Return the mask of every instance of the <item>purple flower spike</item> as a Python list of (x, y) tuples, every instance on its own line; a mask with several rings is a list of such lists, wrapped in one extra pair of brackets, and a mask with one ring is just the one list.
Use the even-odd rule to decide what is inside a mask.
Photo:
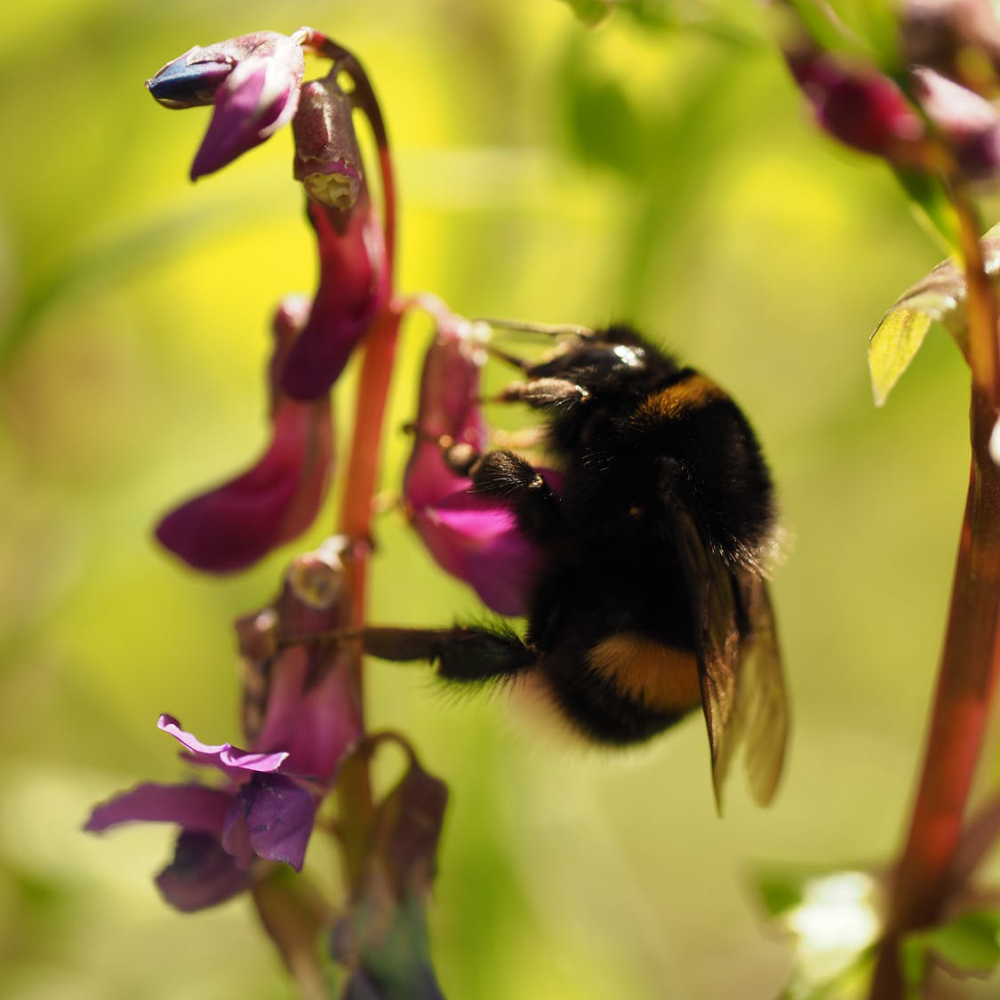
[[(469, 584), (488, 607), (502, 615), (526, 614), (528, 589), (538, 567), (539, 551), (521, 532), (510, 508), (501, 501), (471, 493), (471, 480), (452, 471), (444, 461), (442, 440), (481, 451), (486, 445), (486, 428), (479, 405), (480, 368), (486, 356), (474, 325), (458, 320), (442, 323), (426, 356), (422, 376), (415, 445), (404, 477), (404, 494), (411, 521), (431, 555), (446, 571)], [(559, 474), (543, 470), (553, 490), (559, 487)]]

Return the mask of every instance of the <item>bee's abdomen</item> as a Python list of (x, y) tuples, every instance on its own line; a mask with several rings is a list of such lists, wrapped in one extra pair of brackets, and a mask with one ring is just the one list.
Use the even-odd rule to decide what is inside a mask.
[(619, 744), (640, 742), (651, 738), (677, 722), (700, 704), (700, 692), (696, 662), (693, 652), (681, 650), (633, 633), (618, 633), (595, 644), (582, 658), (560, 656), (557, 651), (544, 657), (540, 665), (557, 704), (573, 724), (587, 736), (600, 742)]

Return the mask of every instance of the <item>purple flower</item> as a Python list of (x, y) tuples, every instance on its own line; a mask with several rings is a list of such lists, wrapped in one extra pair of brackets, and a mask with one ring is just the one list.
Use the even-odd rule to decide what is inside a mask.
[(179, 109), (214, 102), (215, 109), (208, 129), (191, 168), (192, 179), (214, 172), (268, 138), (294, 117), (299, 101), (299, 89), (304, 73), (304, 60), (301, 46), (293, 38), (274, 32), (258, 32), (231, 39), (206, 47), (195, 47), (163, 67), (146, 85), (154, 98), (167, 107)]
[(184, 912), (218, 904), (251, 885), (257, 859), (283, 862), (301, 870), (319, 802), (331, 788), (340, 761), (361, 736), (362, 726), (356, 681), (357, 651), (350, 646), (290, 645), (277, 651), (273, 640), (279, 623), (282, 635), (324, 631), (345, 625), (350, 610), (340, 587), (329, 591), (335, 596), (324, 609), (305, 605), (288, 585), (274, 608), (238, 623), (240, 646), (252, 677), (263, 678), (266, 691), (262, 715), (246, 751), (230, 744), (206, 744), (182, 729), (176, 718), (162, 715), (157, 726), (182, 744), (182, 757), (198, 767), (215, 769), (225, 777), (218, 787), (194, 783), (171, 785), (143, 783), (96, 807), (84, 828), (94, 833), (134, 821), (175, 823), (180, 829), (174, 859), (155, 879), (164, 899)]
[[(457, 320), (441, 323), (425, 359), (420, 391), (415, 444), (404, 477), (404, 495), (410, 519), (434, 559), (448, 572), (472, 586), (484, 604), (502, 615), (526, 614), (528, 590), (538, 567), (540, 554), (536, 546), (519, 530), (512, 510), (501, 501), (472, 493), (470, 479), (450, 469), (444, 459), (444, 448), (467, 447), (477, 452), (486, 447), (486, 428), (479, 405), (480, 368), (486, 355), (471, 323)], [(552, 487), (558, 489), (559, 474), (541, 469)]]
[(307, 84), (303, 89), (303, 99), (293, 127), (296, 148), (295, 175), (304, 185), (308, 196), (307, 213), (316, 234), (319, 259), (319, 285), (306, 326), (291, 349), (281, 377), (282, 390), (299, 400), (312, 400), (327, 394), (389, 296), (389, 271), (385, 235), (371, 201), (352, 120), (353, 101), (341, 91), (334, 76)]
[(307, 302), (291, 297), (283, 302), (274, 320), (276, 346), (271, 367), (271, 441), (261, 458), (249, 469), (228, 482), (184, 503), (165, 517), (155, 531), (160, 543), (193, 567), (207, 572), (222, 573), (243, 569), (308, 529), (324, 499), (333, 461), (332, 423), (328, 399), (305, 403), (286, 397), (275, 383), (298, 333), (305, 323)]
[(254, 857), (285, 862), (300, 870), (315, 816), (316, 800), (308, 790), (279, 772), (288, 754), (247, 752), (226, 744), (210, 747), (181, 729), (175, 718), (161, 715), (158, 727), (176, 738), (186, 749), (185, 757), (200, 764), (216, 767), (229, 778), (226, 788), (214, 788), (196, 784), (170, 785), (143, 783), (94, 808), (84, 829), (97, 833), (124, 823), (138, 821), (176, 823), (181, 829), (174, 861), (157, 876), (157, 883), (168, 902), (185, 911), (203, 908), (226, 900), (249, 885), (249, 869)]

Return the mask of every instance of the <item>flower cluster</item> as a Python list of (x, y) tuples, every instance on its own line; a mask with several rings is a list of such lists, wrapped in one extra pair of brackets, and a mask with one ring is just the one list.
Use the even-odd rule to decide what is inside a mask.
[[(189, 501), (166, 516), (156, 530), (159, 541), (188, 564), (203, 571), (221, 573), (243, 569), (308, 529), (324, 500), (334, 458), (328, 394), (354, 349), (361, 343), (380, 312), (388, 308), (390, 289), (391, 202), (387, 144), (379, 112), (358, 64), (334, 46), (334, 66), (325, 78), (304, 83), (303, 43), (322, 50), (327, 40), (303, 28), (292, 37), (264, 31), (193, 49), (164, 66), (146, 85), (154, 97), (169, 108), (214, 104), (214, 113), (191, 170), (193, 179), (214, 172), (290, 123), (295, 141), (294, 175), (305, 191), (307, 215), (316, 235), (320, 279), (313, 299), (290, 298), (281, 303), (274, 321), (275, 347), (269, 370), (271, 441), (258, 461), (249, 470)], [(356, 106), (369, 117), (379, 142), (387, 209), (384, 224), (373, 205), (352, 119)], [(347, 72), (361, 76), (353, 93), (346, 94), (337, 80), (348, 59)]]

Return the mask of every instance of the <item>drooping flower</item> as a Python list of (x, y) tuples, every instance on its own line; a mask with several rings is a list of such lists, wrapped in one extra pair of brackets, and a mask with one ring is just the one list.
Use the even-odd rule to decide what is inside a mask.
[(183, 745), (182, 757), (193, 765), (220, 771), (225, 780), (214, 786), (191, 782), (178, 785), (143, 783), (95, 807), (84, 829), (97, 833), (130, 822), (169, 822), (180, 828), (174, 859), (155, 879), (162, 894), (176, 908), (188, 911), (216, 905), (250, 886), (258, 859), (283, 862), (301, 870), (319, 803), (332, 787), (338, 764), (362, 732), (356, 677), (358, 651), (349, 645), (287, 644), (278, 649), (276, 634), (296, 635), (342, 627), (350, 610), (343, 588), (330, 588), (331, 600), (322, 608), (304, 604), (288, 584), (273, 608), (238, 622), (238, 633), (249, 675), (259, 687), (253, 698), (262, 711), (247, 731), (251, 748), (245, 751), (228, 743), (209, 745), (199, 740), (170, 715), (161, 716), (157, 726)]
[[(446, 571), (472, 586), (482, 601), (493, 610), (504, 615), (526, 614), (529, 586), (538, 568), (540, 555), (537, 546), (522, 533), (508, 503), (471, 492), (471, 479), (455, 471), (445, 459), (445, 450), (454, 455), (462, 448), (474, 454), (487, 446), (487, 431), (480, 407), (480, 369), (485, 359), (480, 330), (466, 321), (453, 318), (441, 322), (425, 358), (415, 430), (415, 443), (404, 477), (404, 497), (410, 519), (432, 556)], [(541, 470), (552, 487), (558, 489), (559, 475), (549, 470)]]
[(367, 332), (379, 310), (388, 302), (389, 272), (384, 231), (371, 200), (352, 119), (353, 102), (340, 88), (334, 75), (306, 84), (293, 127), (296, 151), (294, 172), (307, 191), (307, 215), (316, 233), (319, 262), (319, 285), (307, 323), (290, 351), (281, 379), (282, 390), (296, 399), (309, 400), (325, 395), (340, 375), (350, 355)]
[(212, 103), (216, 106), (209, 126), (191, 168), (192, 180), (220, 169), (243, 153), (264, 141), (294, 117), (299, 101), (299, 89), (304, 73), (304, 60), (301, 46), (293, 38), (274, 32), (256, 32), (204, 47), (195, 47), (164, 66), (147, 83), (147, 87), (158, 102), (169, 108), (183, 108)]
[(195, 568), (208, 572), (225, 573), (245, 568), (310, 527), (325, 496), (333, 460), (332, 422), (329, 402), (326, 398), (304, 403), (284, 395), (277, 383), (289, 352), (306, 321), (308, 306), (305, 300), (289, 296), (278, 309), (273, 326), (276, 344), (270, 370), (272, 438), (262, 457), (249, 469), (230, 481), (188, 501), (167, 515), (157, 527), (156, 535), (161, 544)]

